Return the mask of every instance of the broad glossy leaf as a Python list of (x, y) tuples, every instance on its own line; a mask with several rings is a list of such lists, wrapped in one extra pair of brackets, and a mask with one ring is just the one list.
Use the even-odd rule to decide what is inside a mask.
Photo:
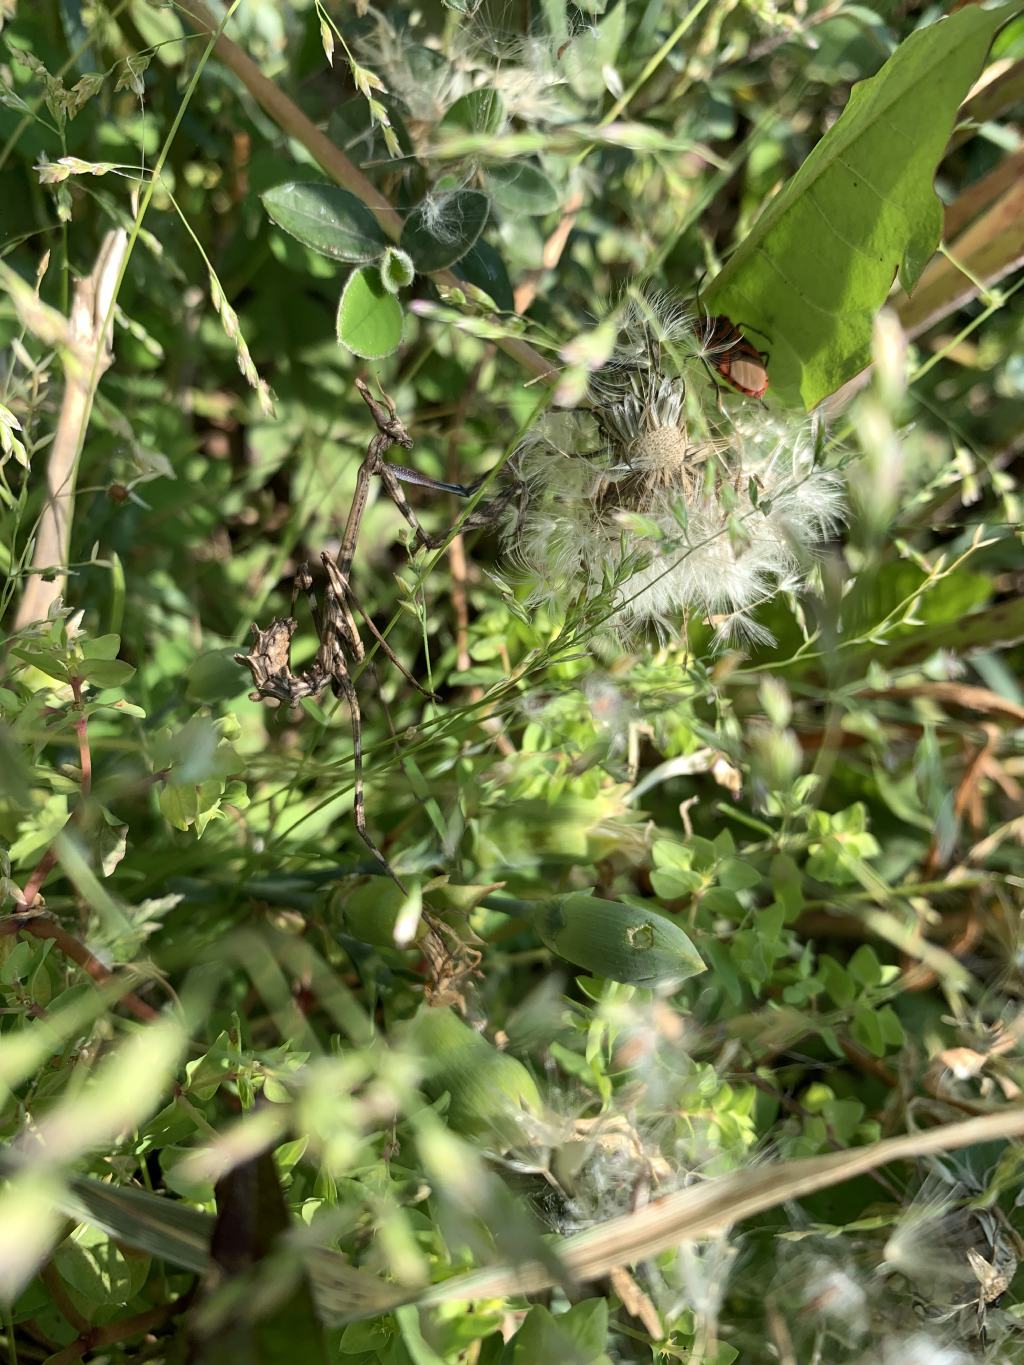
[(490, 206), (488, 197), (479, 191), (459, 190), (421, 203), (408, 217), (402, 231), (400, 245), (412, 258), (419, 272), (430, 273), (447, 268), (464, 257), (476, 242), (487, 220)]
[(137, 1251), (119, 1248), (104, 1230), (83, 1224), (64, 1241), (55, 1254), (54, 1262), (62, 1280), (91, 1304), (127, 1304), (141, 1289), (148, 1274), (149, 1258)]
[(566, 1365), (586, 1365), (608, 1358), (603, 1355), (608, 1333), (608, 1302), (604, 1298), (587, 1300), (576, 1304), (566, 1312), (554, 1316), (544, 1305), (535, 1305), (530, 1309), (522, 1326), (509, 1343), (507, 1350), (511, 1365), (532, 1365), (536, 1361), (559, 1361)]
[(309, 248), (333, 259), (356, 263), (365, 263), (377, 259), (388, 245), (388, 240), (368, 208), (352, 194), (338, 186), (317, 182), (290, 182), (267, 191), (261, 196), (264, 206), (273, 221)]
[(337, 334), (339, 342), (354, 354), (364, 359), (378, 359), (392, 353), (401, 343), (403, 318), (401, 306), (396, 298), (384, 288), (378, 268), (366, 266), (354, 271), (347, 282), (340, 301), (337, 316)]
[(773, 391), (785, 402), (812, 407), (869, 363), (872, 323), (898, 272), (903, 287), (911, 289), (941, 240), (942, 209), (932, 183), (959, 106), (980, 71), (994, 33), (1011, 12), (970, 6), (908, 38), (874, 77), (855, 85), (844, 113), (770, 205), (706, 293), (710, 312), (727, 316), (770, 356), (769, 372)]

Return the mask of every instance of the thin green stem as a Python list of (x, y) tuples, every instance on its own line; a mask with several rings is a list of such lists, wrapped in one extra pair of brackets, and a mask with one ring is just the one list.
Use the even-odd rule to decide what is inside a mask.
[(710, 4), (712, 0), (697, 0), (696, 4), (692, 7), (657, 51), (653, 55), (645, 65), (639, 76), (601, 119), (598, 126), (603, 128), (616, 119), (628, 107), (639, 91), (666, 59), (704, 11)]

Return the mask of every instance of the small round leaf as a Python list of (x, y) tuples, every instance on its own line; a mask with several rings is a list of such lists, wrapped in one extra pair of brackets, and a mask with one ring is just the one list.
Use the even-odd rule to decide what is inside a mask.
[(504, 102), (500, 94), (494, 89), (478, 89), (469, 92), (455, 101), (445, 114), (441, 126), (445, 128), (458, 128), (468, 132), (493, 134), (499, 131), (504, 121), (506, 112)]
[(337, 314), (337, 334), (339, 342), (355, 355), (365, 359), (379, 359), (392, 353), (401, 344), (403, 321), (402, 309), (397, 299), (383, 287), (379, 268), (364, 266), (351, 274), (342, 293)]
[(479, 191), (460, 190), (424, 201), (410, 214), (403, 228), (399, 246), (411, 256), (418, 272), (429, 273), (447, 268), (467, 254), (477, 240), (487, 220), (490, 204), (488, 197)]

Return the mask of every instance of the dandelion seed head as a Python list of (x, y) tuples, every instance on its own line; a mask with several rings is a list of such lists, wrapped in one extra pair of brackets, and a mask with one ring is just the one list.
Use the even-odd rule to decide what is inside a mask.
[(619, 299), (606, 302), (601, 312), (601, 320), (612, 319), (617, 327), (617, 336), (608, 361), (591, 381), (592, 396), (598, 401), (610, 403), (635, 387), (639, 378), (646, 377), (655, 384), (667, 373), (680, 374), (687, 365), (699, 361), (701, 352), (697, 330), (698, 316), (670, 293), (643, 286), (630, 288)]
[(493, 90), (500, 95), (507, 114), (529, 124), (566, 122), (575, 115), (560, 93), (565, 83), (553, 42), (540, 37), (504, 34), (480, 21), (463, 27), (447, 42), (443, 56), (436, 38), (425, 33), (417, 43), (416, 34), (394, 28), (380, 12), (372, 11), (376, 24), (358, 43), (361, 57), (382, 76), (387, 89), (402, 99), (411, 122), (414, 141), (423, 142), (432, 137), (438, 123), (457, 100), (474, 90)]
[(803, 1307), (808, 1313), (837, 1321), (857, 1331), (862, 1330), (867, 1316), (868, 1300), (864, 1287), (843, 1267), (823, 1257), (817, 1257), (809, 1268), (804, 1282)]
[(529, 125), (540, 123), (556, 124), (568, 121), (573, 117), (573, 109), (567, 106), (561, 92), (566, 82), (558, 63), (555, 44), (546, 38), (519, 38), (497, 57), (493, 66), (492, 85), (501, 95), (510, 115)]
[(614, 584), (612, 630), (622, 636), (650, 627), (663, 638), (677, 632), (682, 618), (695, 617), (713, 626), (715, 644), (768, 642), (772, 637), (754, 618), (755, 610), (780, 592), (797, 592), (805, 583), (819, 547), (844, 520), (843, 487), (837, 475), (817, 465), (818, 432), (807, 419), (779, 416), (746, 401), (738, 411), (720, 411), (714, 389), (695, 354), (701, 344), (690, 313), (663, 297), (637, 291), (617, 303), (620, 339), (609, 362), (594, 375), (589, 412), (551, 414), (533, 427), (512, 461), (526, 494), (513, 526), (506, 528), (506, 544), (520, 565), (536, 580), (540, 597), (596, 596)]
[[(966, 1281), (970, 1273), (966, 1262), (951, 1250), (949, 1231), (956, 1219), (958, 1188), (931, 1176), (910, 1205), (885, 1243), (883, 1257), (887, 1267), (902, 1274), (915, 1283), (924, 1283), (947, 1292), (951, 1286)], [(966, 1191), (959, 1190), (960, 1198), (966, 1197)]]
[(923, 1332), (918, 1331), (909, 1335), (889, 1338), (879, 1343), (876, 1353), (874, 1349), (869, 1356), (861, 1358), (860, 1365), (971, 1365), (972, 1357), (954, 1346), (942, 1342)]

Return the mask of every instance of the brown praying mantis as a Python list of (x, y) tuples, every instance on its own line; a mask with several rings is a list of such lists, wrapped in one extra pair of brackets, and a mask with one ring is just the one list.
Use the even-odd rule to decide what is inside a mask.
[[(367, 830), (363, 778), (361, 710), (351, 670), (365, 660), (366, 654), (354, 613), (358, 612), (381, 652), (418, 691), (431, 698), (435, 695), (424, 689), (404, 666), (361, 605), (351, 586), (353, 557), (373, 478), (379, 478), (387, 494), (412, 529), (416, 548), (440, 549), (454, 532), (432, 535), (422, 528), (401, 487), (404, 482), (470, 499), (484, 482), (462, 485), (434, 480), (410, 468), (389, 462), (384, 458), (393, 445), (408, 450), (414, 444), (390, 397), (382, 394), (378, 403), (361, 377), (355, 383), (377, 426), (358, 472), (354, 495), (337, 556), (326, 550), (320, 555), (327, 579), (319, 602), (307, 564), (300, 565), (294, 578), (290, 616), (273, 620), (265, 631), (252, 625), (253, 642), (249, 654), (235, 654), (236, 661), (249, 669), (254, 685), (251, 699), (273, 701), (293, 707), (306, 698), (318, 698), (328, 687), (349, 705), (353, 746), (354, 820), (357, 832), (384, 869), (404, 889), (387, 859)], [(295, 607), (300, 592), (307, 595), (319, 645), (314, 661), (304, 672), (296, 674), (291, 668), (291, 642), (296, 630)], [(457, 529), (471, 529), (495, 522), (509, 497), (501, 495), (464, 518)]]

